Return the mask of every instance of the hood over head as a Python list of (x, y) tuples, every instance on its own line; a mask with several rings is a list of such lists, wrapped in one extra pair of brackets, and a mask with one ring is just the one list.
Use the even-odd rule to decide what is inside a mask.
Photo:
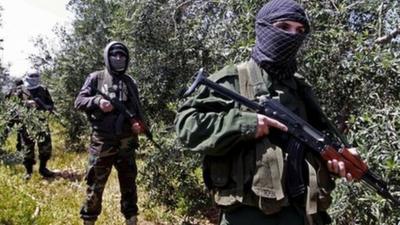
[[(124, 74), (127, 69), (129, 61), (129, 52), (126, 46), (121, 42), (115, 41), (113, 41), (108, 44), (107, 45), (104, 50), (104, 60), (106, 68), (109, 73), (113, 75), (117, 75)], [(116, 58), (112, 56), (118, 54), (126, 57), (124, 58)]]

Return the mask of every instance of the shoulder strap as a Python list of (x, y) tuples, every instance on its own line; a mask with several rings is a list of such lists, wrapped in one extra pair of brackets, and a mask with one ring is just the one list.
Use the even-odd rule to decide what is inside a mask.
[(98, 71), (95, 73), (97, 84), (97, 89), (102, 91), (104, 93), (108, 95), (109, 91), (109, 88), (111, 88), (113, 84), (113, 79), (112, 75), (111, 75), (105, 70), (100, 70), (102, 71)]
[(122, 79), (126, 86), (129, 94), (131, 97), (138, 101), (139, 99), (139, 97), (137, 91), (137, 86), (135, 80), (131, 77), (127, 75), (122, 75)]
[(239, 76), (239, 82), (240, 90), (240, 94), (250, 99), (253, 99), (255, 95), (253, 90), (250, 86), (249, 82), (249, 76), (250, 72), (248, 69), (247, 62), (243, 62), (238, 65), (237, 68)]
[(122, 79), (124, 82), (127, 88), (129, 96), (128, 99), (137, 111), (138, 118), (146, 125), (147, 125), (145, 115), (142, 110), (139, 97), (138, 95), (137, 86), (135, 81), (132, 77), (127, 75), (123, 75)]
[(252, 60), (245, 62), (238, 65), (237, 67), (239, 78), (240, 94), (250, 99), (255, 99), (255, 97), (262, 95), (268, 94), (268, 85), (265, 81), (263, 77), (263, 70)]
[(105, 93), (108, 93), (108, 90), (102, 90), (104, 84), (104, 80), (105, 74), (104, 70), (102, 71), (100, 71), (94, 75), (96, 75), (97, 87), (97, 89), (100, 90)]

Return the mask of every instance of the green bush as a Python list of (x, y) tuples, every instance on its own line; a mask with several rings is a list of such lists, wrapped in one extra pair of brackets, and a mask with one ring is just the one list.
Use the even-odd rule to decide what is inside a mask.
[[(211, 72), (222, 67), (225, 63), (236, 63), (247, 59), (254, 43), (254, 17), (257, 11), (266, 2), (259, 0), (246, 1), (228, 0), (224, 1), (144, 0), (138, 1), (70, 0), (68, 6), (75, 16), (71, 31), (61, 27), (56, 30), (61, 39), (59, 51), (52, 50), (44, 40), (38, 40), (37, 45), (42, 51), (32, 59), (36, 66), (42, 69), (49, 84), (58, 109), (67, 123), (67, 145), (74, 149), (83, 149), (88, 133), (88, 125), (84, 116), (73, 109), (74, 98), (88, 73), (103, 68), (102, 49), (110, 39), (121, 40), (128, 45), (132, 58), (129, 71), (138, 82), (143, 104), (156, 132), (156, 140), (162, 143), (163, 150), (159, 150), (144, 142), (144, 166), (141, 179), (149, 194), (148, 207), (161, 206), (183, 215), (195, 215), (211, 205), (201, 180), (200, 169), (201, 156), (184, 151), (175, 141), (172, 126), (178, 94), (181, 87), (190, 82), (193, 73), (203, 66)], [(299, 56), (299, 70), (313, 85), (325, 111), (339, 128), (360, 151), (371, 167), (390, 184), (391, 191), (399, 197), (399, 126), (398, 109), (400, 105), (399, 46), (398, 38), (386, 45), (375, 44), (375, 39), (394, 30), (399, 22), (400, 9), (398, 2), (377, 0), (365, 1), (299, 1), (306, 7), (311, 22), (312, 32)], [(337, 224), (393, 224), (399, 221), (399, 212), (375, 194), (363, 190), (363, 185), (339, 183), (335, 196), (335, 201), (331, 210)], [(6, 123), (7, 111), (1, 108), (0, 130)]]
[(146, 208), (150, 209), (159, 205), (164, 206), (167, 210), (176, 213), (175, 217), (182, 218), (183, 222), (193, 217), (201, 218), (211, 206), (210, 198), (208, 196), (202, 182), (201, 170), (199, 168), (201, 164), (201, 159), (199, 155), (193, 155), (193, 153), (188, 151), (182, 151), (178, 144), (174, 141), (175, 137), (174, 132), (162, 132), (163, 126), (156, 128), (155, 140), (161, 144), (161, 149), (147, 146), (146, 150), (143, 154), (144, 164), (140, 174), (140, 179), (139, 183), (144, 185), (144, 189), (148, 194), (149, 201), (147, 201)]
[[(351, 142), (357, 146), (363, 158), (368, 162), (370, 169), (388, 183), (390, 192), (395, 196), (399, 196), (400, 192), (400, 104), (393, 106), (387, 106), (383, 109), (372, 107), (362, 110), (366, 113), (359, 117), (354, 117), (349, 121), (350, 129), (349, 135)], [(400, 211), (390, 201), (386, 201), (381, 197), (375, 193), (368, 190), (366, 185), (356, 184), (346, 184), (341, 182), (335, 194), (335, 203), (331, 210), (335, 218), (336, 224), (360, 224), (367, 225), (378, 224), (389, 225), (396, 224), (400, 219)]]

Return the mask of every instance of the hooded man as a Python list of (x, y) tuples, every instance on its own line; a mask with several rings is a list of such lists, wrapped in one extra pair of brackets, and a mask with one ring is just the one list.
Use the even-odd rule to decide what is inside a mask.
[[(91, 142), (89, 148), (89, 164), (86, 178), (88, 186), (86, 199), (81, 209), (80, 213), (85, 225), (90, 225), (94, 224), (101, 212), (101, 207), (103, 191), (113, 165), (116, 168), (120, 185), (121, 197), (121, 211), (125, 218), (127, 225), (136, 225), (138, 211), (137, 202), (136, 182), (137, 170), (135, 159), (135, 151), (138, 147), (138, 134), (143, 132), (142, 123), (143, 119), (137, 86), (135, 81), (129, 76), (125, 74), (129, 61), (129, 53), (127, 48), (123, 43), (114, 41), (105, 46), (104, 53), (105, 69), (91, 73), (87, 78), (75, 101), (75, 108), (85, 111), (92, 126)], [(114, 108), (111, 102), (103, 98), (99, 93), (99, 91), (106, 94), (110, 98), (120, 102), (133, 114), (137, 116), (133, 123), (120, 112)]]
[[(306, 147), (286, 134), (287, 127), (278, 121), (261, 114), (257, 114), (206, 88), (201, 88), (196, 96), (187, 100), (179, 109), (175, 121), (177, 136), (187, 148), (204, 154), (203, 173), (206, 186), (211, 192), (216, 203), (222, 210), (220, 225), (278, 225), (285, 224), (296, 225), (329, 224), (331, 220), (326, 211), (331, 201), (330, 193), (335, 185), (332, 173), (352, 180), (351, 176), (347, 174), (343, 162), (322, 162), (320, 158), (306, 151)], [(275, 99), (320, 130), (328, 130), (328, 126), (315, 108), (320, 108), (310, 87), (297, 73), (296, 54), (310, 30), (308, 20), (302, 7), (294, 0), (270, 0), (257, 14), (255, 24), (256, 42), (249, 61), (236, 65), (229, 65), (210, 76), (211, 80), (248, 98), (257, 101), (263, 97)]]

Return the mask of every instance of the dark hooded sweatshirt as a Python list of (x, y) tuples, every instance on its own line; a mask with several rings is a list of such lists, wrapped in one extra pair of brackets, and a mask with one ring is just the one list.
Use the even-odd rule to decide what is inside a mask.
[[(123, 117), (121, 121), (122, 114), (115, 108), (110, 112), (104, 113), (99, 107), (99, 103), (102, 97), (97, 93), (96, 89), (101, 89), (100, 91), (104, 92), (112, 98), (115, 97), (121, 101), (129, 111), (137, 116), (138, 120), (142, 120), (141, 106), (140, 104), (138, 90), (136, 83), (132, 78), (124, 73), (125, 71), (117, 73), (112, 70), (109, 63), (109, 52), (111, 48), (117, 44), (123, 45), (118, 42), (112, 42), (104, 49), (104, 54), (106, 69), (94, 72), (89, 75), (76, 98), (75, 103), (75, 108), (85, 111), (92, 126), (93, 131), (95, 131), (101, 134), (114, 136), (115, 135), (127, 136), (132, 135), (130, 119)], [(113, 94), (107, 90), (112, 87), (122, 91), (115, 91)], [(98, 86), (99, 82), (106, 83), (108, 88), (104, 88), (104, 84)], [(103, 79), (106, 79), (109, 78), (110, 82), (103, 82)]]

